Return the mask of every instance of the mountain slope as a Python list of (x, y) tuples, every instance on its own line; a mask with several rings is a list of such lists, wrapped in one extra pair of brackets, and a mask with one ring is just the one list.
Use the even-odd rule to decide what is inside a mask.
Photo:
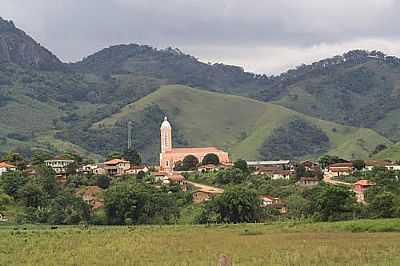
[(45, 70), (54, 70), (63, 68), (63, 65), (58, 58), (27, 35), (21, 30), (16, 28), (13, 22), (4, 20), (0, 16), (0, 63), (12, 63), (23, 66), (27, 66)]
[[(335, 123), (321, 120), (296, 112), (275, 104), (261, 102), (247, 98), (204, 91), (178, 85), (162, 86), (155, 92), (121, 109), (121, 111), (93, 125), (93, 129), (100, 130), (111, 128), (122, 121), (131, 120), (135, 121), (137, 114), (142, 112), (147, 107), (156, 105), (173, 120), (173, 127), (178, 129), (189, 146), (203, 146), (214, 145), (222, 147), (230, 151), (233, 158), (261, 159), (260, 149), (265, 141), (270, 137), (274, 130), (285, 125), (290, 121), (296, 119), (301, 119), (319, 128), (329, 137), (330, 145), (327, 153), (342, 156), (346, 158), (367, 158), (378, 144), (391, 145), (390, 141), (369, 129), (362, 129), (340, 125)], [(157, 139), (142, 152), (149, 153), (158, 153), (158, 139)], [(322, 154), (309, 154), (303, 157), (315, 157)], [(158, 127), (155, 136), (158, 138)]]

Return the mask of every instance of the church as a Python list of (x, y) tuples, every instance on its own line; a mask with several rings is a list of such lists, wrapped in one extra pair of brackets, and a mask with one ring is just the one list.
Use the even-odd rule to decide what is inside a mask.
[(218, 156), (220, 163), (225, 164), (230, 162), (228, 153), (220, 149), (215, 147), (193, 148), (172, 148), (172, 128), (166, 116), (161, 125), (160, 131), (161, 141), (160, 166), (160, 171), (165, 171), (169, 172), (173, 171), (174, 167), (177, 162), (182, 162), (185, 157), (189, 155), (193, 155), (197, 158), (200, 163), (203, 159), (207, 154), (214, 154)]

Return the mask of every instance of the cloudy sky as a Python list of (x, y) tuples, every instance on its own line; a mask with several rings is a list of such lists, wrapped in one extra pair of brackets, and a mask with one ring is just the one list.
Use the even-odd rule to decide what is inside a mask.
[(111, 45), (123, 43), (149, 44), (158, 48), (177, 47), (186, 53), (190, 53), (205, 62), (220, 62), (242, 66), (247, 70), (259, 73), (276, 74), (303, 63), (308, 63), (358, 48), (383, 51), (388, 54), (400, 56), (400, 17), (397, 13), (400, 9), (400, 1), (396, 0), (0, 0), (0, 16), (9, 19), (65, 61), (74, 61)]

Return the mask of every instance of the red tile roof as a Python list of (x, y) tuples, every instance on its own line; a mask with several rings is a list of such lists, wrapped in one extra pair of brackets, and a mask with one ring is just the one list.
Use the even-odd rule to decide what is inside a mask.
[(184, 176), (183, 176), (179, 174), (175, 174), (170, 176), (167, 178), (171, 181), (175, 182), (179, 182), (185, 180)]
[(165, 152), (168, 153), (203, 153), (210, 152), (208, 153), (217, 152), (221, 152), (222, 150), (216, 147), (206, 147), (202, 148), (175, 148), (171, 151)]
[(351, 167), (352, 169), (353, 165), (352, 163), (336, 163), (328, 166), (331, 167)]
[(120, 163), (128, 163), (130, 162), (122, 159), (114, 159), (104, 162), (105, 165), (116, 165)]
[(0, 162), (0, 168), (16, 168), (16, 166), (10, 164), (5, 162)]
[(359, 180), (353, 185), (366, 186), (372, 186), (376, 185), (375, 183), (368, 180)]

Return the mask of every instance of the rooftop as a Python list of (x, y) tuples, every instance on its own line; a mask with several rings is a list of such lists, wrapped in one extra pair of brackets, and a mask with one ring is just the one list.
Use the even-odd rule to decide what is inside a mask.
[(121, 163), (128, 163), (130, 162), (122, 159), (114, 159), (104, 162), (104, 165), (115, 165)]

